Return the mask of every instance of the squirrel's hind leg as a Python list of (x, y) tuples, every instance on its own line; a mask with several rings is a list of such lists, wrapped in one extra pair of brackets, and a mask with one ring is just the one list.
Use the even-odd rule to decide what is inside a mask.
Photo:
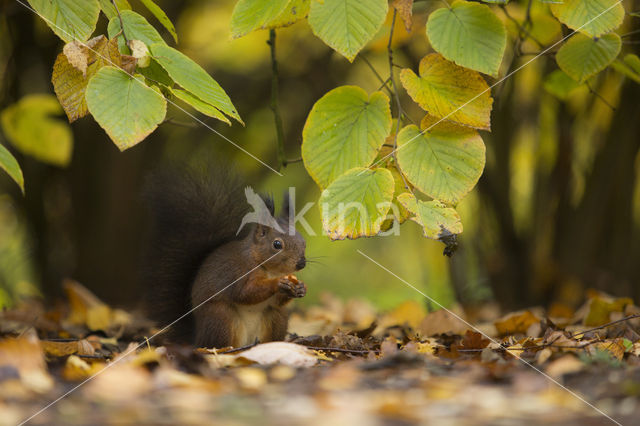
[(226, 303), (209, 302), (194, 311), (195, 323), (195, 344), (199, 347), (212, 347), (221, 348), (233, 345), (233, 338), (235, 318), (235, 311)]
[(268, 340), (275, 341), (283, 341), (286, 336), (288, 325), (288, 320), (289, 314), (284, 307), (279, 307), (270, 309), (267, 314), (270, 325), (270, 335)]

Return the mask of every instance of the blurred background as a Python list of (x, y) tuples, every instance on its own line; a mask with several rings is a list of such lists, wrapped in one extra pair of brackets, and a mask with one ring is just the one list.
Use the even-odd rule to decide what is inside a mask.
[[(385, 309), (407, 300), (426, 300), (418, 293), (356, 252), (358, 248), (440, 303), (477, 306), (492, 300), (510, 311), (524, 306), (557, 304), (573, 307), (583, 302), (585, 290), (591, 288), (640, 300), (640, 86), (610, 68), (583, 86), (554, 95), (545, 89), (545, 77), (557, 68), (553, 55), (543, 55), (493, 90), (492, 133), (481, 132), (487, 148), (487, 167), (476, 189), (458, 206), (465, 229), (459, 240), (460, 248), (451, 259), (442, 256), (443, 244), (424, 238), (418, 224), (405, 223), (398, 236), (332, 242), (322, 235), (317, 205), (305, 216), (319, 236), (307, 236), (308, 256), (319, 260), (300, 273), (310, 289), (306, 298), (297, 303), (314, 303), (325, 290), (342, 297), (362, 297)], [(111, 305), (135, 308), (140, 298), (139, 269), (144, 247), (145, 213), (139, 194), (145, 176), (165, 160), (188, 163), (207, 155), (236, 164), (256, 187), (280, 197), (286, 187), (295, 186), (298, 207), (318, 199), (320, 191), (299, 161), (286, 166), (281, 178), (176, 108), (169, 107), (170, 120), (138, 145), (121, 154), (90, 115), (68, 126), (61, 110), (55, 118), (47, 111), (52, 131), (68, 132), (66, 146), (47, 146), (52, 152), (27, 155), (8, 144), (6, 134), (0, 133), (0, 141), (14, 153), (24, 171), (26, 195), (4, 173), (0, 174), (0, 306), (11, 306), (22, 298), (40, 295), (52, 303), (61, 296), (62, 279), (75, 278)], [(271, 67), (267, 31), (257, 31), (235, 41), (230, 38), (229, 23), (234, 1), (228, 0), (157, 1), (176, 25), (179, 38), (178, 48), (209, 71), (230, 96), (247, 125), (230, 126), (204, 116), (197, 117), (275, 168), (277, 163), (275, 133), (270, 103)], [(386, 48), (391, 19), (351, 64), (313, 36), (305, 20), (278, 31), (277, 49), (280, 72), (280, 106), (284, 123), (287, 158), (299, 159), (303, 124), (314, 102), (333, 87), (355, 83), (371, 93), (380, 87), (380, 81), (360, 56), (364, 56), (383, 77), (389, 76)], [(63, 44), (40, 19), (14, 0), (1, 0), (0, 5), (0, 111), (33, 94), (53, 95), (51, 68)], [(417, 70), (418, 61), (431, 50), (425, 32), (426, 16), (439, 2), (415, 2), (413, 29), (409, 34), (399, 19), (394, 35), (395, 64)], [(527, 62), (538, 46), (522, 46), (523, 55), (514, 56), (513, 43), (518, 31), (499, 8), (495, 13), (506, 21), (510, 36), (501, 76)], [(532, 31), (548, 44), (562, 37), (562, 28), (553, 18), (541, 18)], [(173, 46), (172, 38), (136, 0), (130, 0), (134, 10), (144, 15)], [(424, 114), (402, 90), (402, 105), (417, 123)], [(627, 17), (620, 34), (640, 29), (640, 19)], [(510, 16), (521, 17), (525, 9), (516, 1), (507, 5)], [(545, 4), (534, 2), (533, 14), (545, 15)], [(626, 11), (639, 9), (638, 1), (625, 0)], [(106, 33), (106, 21), (102, 15), (96, 34)], [(70, 150), (68, 161), (57, 150)], [(62, 161), (40, 161), (61, 157)], [(638, 47), (628, 43), (622, 49)]]

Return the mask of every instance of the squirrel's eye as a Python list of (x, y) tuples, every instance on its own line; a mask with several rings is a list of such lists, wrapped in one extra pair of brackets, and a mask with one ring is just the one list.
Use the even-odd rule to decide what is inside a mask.
[(283, 244), (281, 240), (274, 240), (273, 243), (273, 247), (278, 250), (282, 249), (283, 248)]

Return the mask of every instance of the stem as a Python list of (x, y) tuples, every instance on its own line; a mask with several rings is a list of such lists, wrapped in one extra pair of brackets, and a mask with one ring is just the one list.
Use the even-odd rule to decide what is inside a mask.
[(191, 122), (187, 122), (176, 120), (173, 117), (169, 117), (160, 123), (160, 125), (165, 124), (172, 124), (181, 127), (193, 128), (197, 128), (199, 126), (195, 123)]
[(393, 95), (392, 90), (388, 87), (389, 79), (384, 80), (382, 77), (367, 58), (363, 55), (359, 56), (372, 71), (381, 83), (381, 87), (377, 90), (381, 90), (384, 87), (389, 93), (391, 96)]
[(395, 167), (396, 167), (404, 183), (405, 189), (411, 190), (399, 166), (396, 153), (397, 151), (397, 140), (400, 129), (401, 119), (403, 112), (394, 75), (393, 51), (392, 46), (392, 42), (397, 14), (397, 10), (394, 9), (391, 25), (391, 29), (387, 46), (389, 67), (389, 72), (390, 74), (389, 79), (392, 85), (394, 97), (396, 102), (397, 110), (397, 117), (396, 130), (394, 135), (392, 155)]
[(280, 113), (278, 102), (278, 91), (279, 87), (278, 76), (278, 70), (276, 56), (276, 32), (274, 28), (269, 31), (269, 39), (267, 43), (269, 44), (271, 52), (272, 72), (271, 102), (270, 106), (274, 114), (274, 121), (276, 129), (277, 143), (277, 158), (281, 168), (286, 167), (287, 163), (285, 153), (284, 132), (282, 119)]
[[(519, 31), (518, 38), (518, 44), (521, 44), (524, 39), (523, 35), (532, 40), (541, 47), (544, 45), (541, 42), (531, 35), (529, 31), (522, 25), (513, 17), (509, 13), (505, 5), (500, 5), (500, 7), (503, 11), (506, 17), (511, 21), (517, 26)], [(531, 20), (528, 14), (527, 20), (525, 20), (525, 24)]]
[(377, 350), (356, 350), (340, 348), (326, 347), (307, 346), (308, 349), (320, 351), (331, 352), (345, 353), (360, 354), (367, 354), (370, 352), (377, 353), (381, 351)]
[(640, 318), (640, 314), (634, 314), (624, 318), (607, 323), (600, 326), (585, 330), (581, 332), (577, 332), (571, 335), (570, 338), (573, 338), (580, 335), (583, 335), (590, 332), (599, 330), (616, 324), (630, 320), (636, 318)]
[(124, 26), (121, 14), (120, 13), (119, 9), (115, 1), (116, 0), (111, 0), (112, 3), (115, 9), (119, 19), (121, 28), (122, 35), (125, 41), (126, 47), (127, 45), (128, 48), (129, 44), (128, 40), (124, 31)]
[(586, 85), (591, 93), (598, 99), (601, 101), (608, 107), (613, 111), (617, 109), (612, 105), (599, 93), (593, 89), (589, 82), (586, 82)]

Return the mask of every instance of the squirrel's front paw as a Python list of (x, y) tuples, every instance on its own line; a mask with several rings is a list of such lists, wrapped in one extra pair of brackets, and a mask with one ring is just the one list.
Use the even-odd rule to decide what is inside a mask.
[(301, 281), (296, 280), (292, 280), (288, 278), (283, 278), (279, 283), (279, 287), (280, 291), (292, 298), (300, 298), (305, 296), (307, 289), (305, 284)]

